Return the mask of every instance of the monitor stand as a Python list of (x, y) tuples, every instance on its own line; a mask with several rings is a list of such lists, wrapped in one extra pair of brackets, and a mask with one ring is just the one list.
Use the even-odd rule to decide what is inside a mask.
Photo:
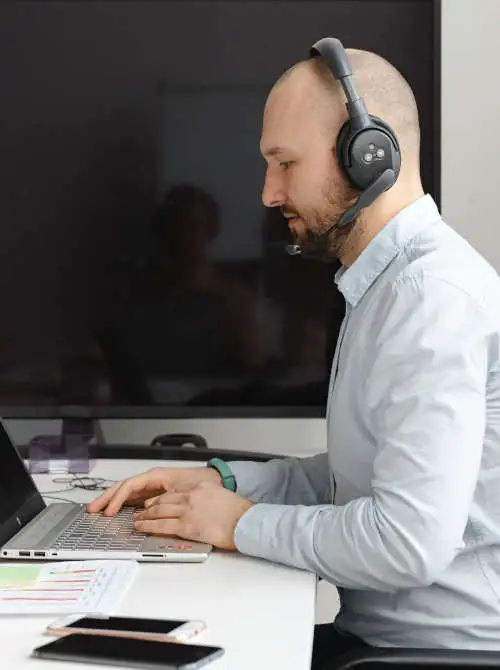
[(84, 437), (92, 441), (93, 444), (98, 445), (104, 445), (105, 441), (100, 422), (98, 418), (85, 417), (65, 416), (62, 420), (62, 438), (70, 440), (76, 437)]
[(106, 444), (99, 419), (87, 417), (74, 417), (63, 417), (62, 424), (61, 443), (67, 458), (70, 464), (72, 472), (89, 472), (90, 468), (90, 461), (94, 448)]

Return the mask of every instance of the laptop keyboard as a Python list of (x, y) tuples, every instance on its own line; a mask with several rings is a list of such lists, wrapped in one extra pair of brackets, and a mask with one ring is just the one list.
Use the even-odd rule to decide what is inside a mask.
[(93, 550), (104, 551), (108, 550), (121, 551), (138, 551), (148, 536), (142, 533), (138, 533), (134, 529), (132, 516), (136, 508), (124, 507), (113, 517), (105, 517), (101, 514), (88, 514), (84, 507), (79, 514), (73, 521), (61, 534), (52, 546), (53, 549), (64, 550)]

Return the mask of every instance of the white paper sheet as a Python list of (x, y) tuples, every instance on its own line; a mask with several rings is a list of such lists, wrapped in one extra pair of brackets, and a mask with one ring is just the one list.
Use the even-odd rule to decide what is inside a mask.
[(0, 614), (38, 614), (83, 613), (110, 614), (114, 612), (117, 606), (134, 580), (138, 567), (137, 562), (132, 560), (96, 560), (94, 561), (70, 561), (36, 565), (13, 563), (0, 563)]

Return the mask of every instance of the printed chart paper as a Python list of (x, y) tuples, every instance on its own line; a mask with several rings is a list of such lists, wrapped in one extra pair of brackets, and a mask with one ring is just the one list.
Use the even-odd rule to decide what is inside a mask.
[(138, 568), (137, 562), (130, 560), (97, 560), (95, 561), (69, 561), (38, 565), (0, 564), (0, 614), (30, 614), (83, 613), (112, 614), (134, 579)]

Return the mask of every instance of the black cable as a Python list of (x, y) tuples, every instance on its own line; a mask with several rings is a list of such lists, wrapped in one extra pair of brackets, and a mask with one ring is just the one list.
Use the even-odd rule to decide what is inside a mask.
[[(49, 497), (57, 499), (58, 497), (51, 495), (55, 493), (65, 493), (77, 489), (82, 489), (88, 491), (96, 491), (105, 490), (115, 483), (116, 483), (116, 480), (110, 480), (100, 477), (93, 477), (69, 472), (71, 476), (55, 477), (51, 478), (53, 483), (66, 483), (70, 485), (66, 488), (44, 492), (40, 492), (42, 496)], [(62, 498), (58, 498), (61, 500), (66, 500)]]

